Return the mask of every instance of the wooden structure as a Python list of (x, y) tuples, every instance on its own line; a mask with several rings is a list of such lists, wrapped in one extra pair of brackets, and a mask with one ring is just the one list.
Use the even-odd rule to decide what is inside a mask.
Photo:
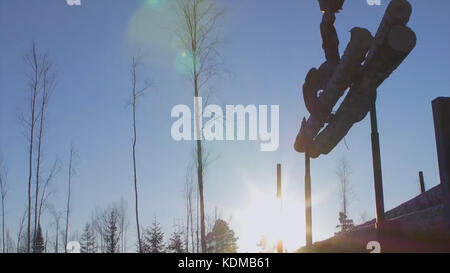
[[(384, 199), (383, 194), (381, 160), (376, 112), (376, 95), (378, 87), (393, 73), (406, 58), (414, 48), (416, 44), (416, 35), (407, 25), (413, 9), (407, 0), (392, 0), (388, 6), (374, 38), (367, 29), (355, 27), (351, 31), (351, 38), (341, 58), (339, 51), (339, 39), (334, 25), (337, 13), (343, 8), (344, 0), (319, 0), (319, 5), (323, 14), (320, 28), (324, 52), (326, 61), (318, 68), (312, 68), (307, 74), (303, 87), (303, 97), (306, 107), (310, 114), (309, 119), (303, 118), (300, 130), (296, 138), (294, 147), (297, 152), (305, 153), (305, 204), (306, 226), (306, 246), (312, 246), (311, 193), (310, 158), (316, 158), (323, 154), (328, 154), (345, 136), (354, 124), (362, 121), (370, 111), (372, 152), (377, 219), (377, 227), (381, 227), (384, 221)], [(331, 113), (337, 102), (345, 93), (347, 89), (350, 89), (335, 114)]]

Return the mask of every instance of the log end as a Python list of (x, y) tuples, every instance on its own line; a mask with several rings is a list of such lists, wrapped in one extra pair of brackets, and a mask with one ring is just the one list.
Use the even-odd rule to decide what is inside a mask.
[(412, 7), (410, 3), (408, 1), (404, 0), (392, 0), (389, 4), (386, 11), (386, 15), (385, 17), (389, 22), (391, 24), (399, 24), (406, 25), (410, 18), (412, 11)]
[(416, 34), (409, 27), (400, 25), (397, 25), (392, 28), (388, 36), (388, 42), (390, 47), (395, 50), (399, 52), (407, 53), (408, 54), (413, 50), (416, 45), (417, 39)]
[(353, 42), (357, 44), (363, 49), (369, 50), (372, 44), (373, 37), (369, 30), (368, 30), (364, 28), (355, 27), (350, 31), (351, 35), (351, 40), (352, 44)]

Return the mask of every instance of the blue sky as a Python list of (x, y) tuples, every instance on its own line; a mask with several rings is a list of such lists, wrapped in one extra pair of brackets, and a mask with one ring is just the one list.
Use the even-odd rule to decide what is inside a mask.
[[(51, 203), (60, 208), (64, 207), (67, 179), (67, 165), (70, 143), (74, 142), (80, 156), (76, 166), (77, 174), (73, 182), (72, 231), (80, 231), (93, 210), (124, 198), (129, 205), (130, 235), (134, 236), (132, 167), (131, 154), (131, 113), (126, 104), (130, 91), (129, 64), (136, 43), (144, 49), (146, 65), (141, 77), (152, 81), (152, 91), (140, 102), (138, 114), (139, 136), (138, 150), (142, 224), (149, 225), (154, 216), (158, 217), (166, 231), (170, 232), (175, 220), (184, 218), (183, 186), (187, 167), (192, 159), (191, 151), (194, 143), (173, 141), (170, 135), (170, 128), (174, 120), (170, 116), (172, 106), (179, 104), (193, 105), (189, 80), (175, 70), (174, 60), (182, 51), (174, 45), (172, 28), (176, 17), (163, 0), (147, 6), (143, 1), (97, 0), (82, 0), (81, 7), (69, 6), (62, 0), (0, 0), (0, 147), (9, 171), (10, 191), (7, 202), (8, 226), (14, 234), (26, 203), (27, 167), (27, 151), (23, 128), (18, 121), (18, 113), (25, 110), (26, 94), (23, 57), (29, 50), (34, 39), (42, 50), (47, 51), (58, 68), (58, 84), (49, 108), (44, 168), (48, 170), (56, 156), (64, 162), (64, 168), (56, 180)], [(298, 201), (298, 213), (291, 216), (299, 232), (292, 240), (298, 246), (304, 244), (303, 170), (304, 156), (293, 151), (293, 144), (302, 117), (308, 115), (301, 98), (301, 86), (307, 71), (323, 63), (319, 26), (321, 15), (316, 1), (229, 0), (217, 2), (228, 10), (221, 28), (226, 39), (220, 51), (229, 74), (214, 82), (214, 102), (220, 104), (280, 104), (280, 146), (276, 152), (259, 152), (259, 142), (215, 142), (206, 144), (212, 155), (219, 157), (207, 170), (205, 186), (206, 210), (211, 214), (216, 206), (227, 217), (232, 217), (231, 225), (239, 232), (247, 224), (236, 216), (248, 203), (251, 189), (275, 193), (276, 164), (281, 162), (288, 195)], [(380, 88), (377, 102), (386, 208), (391, 208), (417, 195), (419, 191), (417, 171), (424, 171), (427, 189), (439, 183), (431, 103), (436, 96), (449, 96), (450, 74), (450, 32), (449, 1), (435, 0), (429, 1), (411, 0), (413, 12), (409, 25), (418, 35), (417, 46), (408, 58)], [(346, 157), (352, 165), (352, 180), (355, 197), (350, 206), (350, 216), (358, 222), (362, 212), (375, 216), (369, 122), (367, 118), (352, 128), (346, 139), (349, 150), (342, 142), (328, 155), (312, 161), (313, 212), (313, 240), (328, 238), (335, 231), (339, 208), (335, 170), (339, 158)], [(342, 52), (349, 39), (349, 30), (355, 26), (366, 27), (374, 34), (389, 1), (382, 0), (382, 6), (370, 6), (361, 1), (347, 1), (336, 22)], [(241, 238), (243, 249), (251, 249), (250, 243)], [(45, 214), (46, 228), (50, 228), (51, 215)]]

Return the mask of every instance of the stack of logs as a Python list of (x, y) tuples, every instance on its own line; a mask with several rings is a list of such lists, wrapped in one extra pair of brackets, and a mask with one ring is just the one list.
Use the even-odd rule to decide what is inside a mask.
[[(303, 87), (303, 97), (310, 116), (307, 120), (303, 119), (300, 131), (296, 139), (294, 147), (296, 151), (303, 153), (308, 152), (310, 157), (316, 158), (323, 154), (328, 154), (345, 136), (354, 124), (364, 119), (376, 97), (377, 89), (405, 59), (416, 45), (416, 34), (407, 26), (412, 10), (411, 5), (405, 0), (392, 0), (388, 6), (375, 37), (366, 29), (354, 27), (351, 31), (351, 39), (342, 57), (340, 57), (338, 47), (339, 41), (334, 27), (335, 15), (342, 6), (333, 8), (324, 8), (328, 0), (319, 0), (323, 13), (322, 22), (320, 26), (326, 60), (318, 69), (314, 68), (310, 70), (306, 77)], [(341, 105), (333, 115), (333, 108), (348, 88), (349, 90)]]

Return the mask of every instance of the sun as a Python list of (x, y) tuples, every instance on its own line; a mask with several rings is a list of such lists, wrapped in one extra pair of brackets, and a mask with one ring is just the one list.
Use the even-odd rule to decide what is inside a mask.
[[(236, 213), (237, 222), (240, 223), (238, 229), (240, 252), (276, 252), (277, 243), (281, 240), (283, 244), (284, 251), (294, 251), (300, 247), (304, 236), (304, 222), (300, 213), (304, 205), (299, 200), (292, 198), (285, 194), (282, 200), (277, 199), (274, 191), (265, 191), (255, 188), (251, 188), (249, 194), (249, 200), (247, 205)], [(259, 243), (264, 238), (266, 243), (264, 249)]]

